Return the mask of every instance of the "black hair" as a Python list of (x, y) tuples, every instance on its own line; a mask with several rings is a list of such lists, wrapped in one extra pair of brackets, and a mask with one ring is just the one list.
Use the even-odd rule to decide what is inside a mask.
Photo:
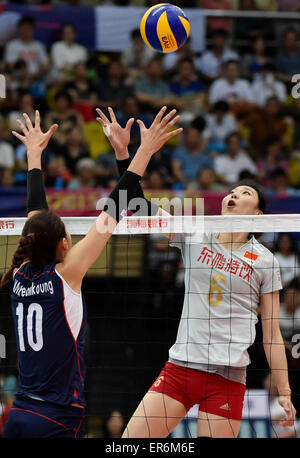
[(202, 133), (206, 126), (206, 122), (204, 118), (201, 116), (197, 116), (192, 122), (190, 126), (191, 127), (196, 129), (201, 133)]
[(140, 29), (137, 28), (137, 29), (132, 30), (131, 33), (131, 37), (132, 39), (137, 38), (141, 38), (141, 34)]
[(18, 24), (18, 28), (19, 27), (25, 24), (31, 25), (33, 28), (35, 25), (35, 21), (32, 17), (28, 16), (24, 16), (19, 20)]
[(56, 260), (56, 252), (59, 241), (64, 237), (66, 237), (66, 231), (64, 223), (59, 216), (54, 213), (44, 210), (37, 213), (27, 220), (22, 231), (22, 235), (19, 240), (19, 244), (13, 256), (11, 267), (3, 276), (1, 280), (1, 287), (10, 281), (13, 275), (14, 269), (19, 268), (26, 259), (29, 259), (32, 264), (38, 267), (46, 265)]
[(226, 136), (225, 141), (225, 142), (227, 146), (229, 142), (232, 137), (238, 137), (241, 142), (241, 135), (238, 131), (234, 131), (230, 133)]
[(70, 106), (72, 103), (72, 98), (69, 93), (65, 90), (61, 90), (57, 92), (54, 97), (55, 103), (58, 99), (63, 98), (65, 98), (68, 102)]
[(228, 102), (224, 100), (219, 100), (221, 101), (216, 102), (213, 107), (213, 112), (220, 112), (225, 113), (229, 112), (230, 107)]
[(235, 188), (239, 186), (245, 186), (250, 187), (256, 191), (258, 195), (258, 208), (264, 213), (266, 213), (267, 206), (267, 202), (264, 189), (260, 184), (251, 179), (245, 179), (247, 180), (242, 180), (235, 184), (235, 185), (231, 186), (230, 190)]

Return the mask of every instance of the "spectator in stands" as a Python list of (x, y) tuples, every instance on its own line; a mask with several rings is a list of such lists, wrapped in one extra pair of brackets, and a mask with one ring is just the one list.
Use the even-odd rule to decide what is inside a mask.
[[(131, 118), (138, 119), (142, 120), (146, 127), (149, 128), (151, 124), (151, 120), (147, 113), (143, 112), (138, 101), (135, 96), (131, 96), (126, 98), (123, 102), (121, 106), (121, 111), (119, 117), (119, 122), (122, 127), (125, 128), (127, 121)], [(129, 152), (131, 155), (136, 152), (137, 149), (140, 144), (140, 130), (138, 125), (135, 121), (131, 128), (130, 138), (130, 142), (128, 148)]]
[(18, 59), (13, 65), (10, 74), (7, 74), (6, 85), (7, 83), (7, 89), (10, 90), (10, 97), (13, 97), (16, 101), (18, 98), (18, 94), (17, 96), (19, 90), (23, 90), (28, 91), (32, 84), (32, 78), (28, 71), (28, 67), (26, 61), (23, 59)]
[(249, 55), (247, 52), (241, 60), (241, 72), (242, 76), (246, 78), (250, 78), (254, 80), (259, 77), (262, 70), (265, 65), (272, 62), (270, 57), (266, 51), (266, 43), (265, 39), (263, 35), (259, 35), (253, 39), (252, 51)]
[(265, 151), (264, 155), (259, 158), (256, 162), (257, 170), (258, 168), (257, 178), (266, 188), (272, 185), (272, 172), (279, 167), (283, 169), (287, 172), (289, 169), (289, 161), (285, 158), (282, 149), (282, 145), (279, 137), (271, 137), (266, 141), (264, 151)]
[(75, 65), (73, 71), (74, 74), (73, 81), (65, 84), (64, 87), (68, 92), (71, 96), (72, 100), (72, 108), (80, 113), (85, 123), (88, 122), (93, 121), (95, 117), (94, 107), (97, 105), (97, 90), (94, 81), (88, 78), (88, 71), (86, 63), (82, 62)]
[(230, 105), (230, 107), (235, 113), (240, 114), (253, 110), (254, 104), (253, 106), (254, 99), (251, 86), (247, 80), (239, 77), (239, 62), (231, 60), (226, 62), (225, 67), (224, 76), (214, 81), (209, 90), (209, 103), (214, 104), (221, 100), (227, 101)]
[(132, 95), (132, 91), (129, 87), (125, 85), (125, 73), (123, 65), (120, 61), (114, 60), (109, 63), (107, 71), (107, 76), (100, 82), (98, 92), (98, 100), (97, 104), (101, 109), (105, 109), (109, 107), (109, 106), (113, 108), (118, 109), (123, 100)]
[(89, 158), (84, 158), (79, 160), (76, 164), (76, 172), (77, 176), (70, 180), (68, 184), (68, 189), (74, 189), (91, 188), (95, 187), (96, 183), (95, 178), (95, 164), (93, 160)]
[(294, 188), (290, 186), (289, 185), (289, 181), (288, 176), (285, 170), (279, 167), (275, 169), (274, 169), (272, 173), (271, 174), (271, 179), (272, 181), (271, 186), (268, 190), (269, 195), (273, 194), (283, 196), (288, 196), (299, 195), (299, 191), (298, 191)]
[(72, 175), (77, 175), (77, 165), (80, 160), (84, 158), (89, 158), (89, 153), (84, 137), (82, 128), (79, 126), (72, 126), (68, 132), (66, 139), (66, 143), (60, 148), (59, 152), (59, 156), (64, 158), (66, 168), (69, 170)]
[(294, 74), (298, 74), (300, 66), (300, 50), (298, 44), (298, 40), (299, 34), (297, 30), (292, 28), (290, 28), (285, 31), (283, 39), (282, 48), (278, 53), (275, 60), (277, 71), (277, 78), (286, 83), (290, 86), (291, 82), (291, 78)]
[[(221, 17), (209, 17), (206, 19), (207, 29), (207, 36), (211, 36), (215, 30), (224, 30), (230, 32), (232, 28), (232, 22), (230, 19)], [(203, 9), (220, 10), (232, 10), (232, 3), (228, 0), (198, 0), (198, 6)]]
[(289, 344), (293, 335), (300, 332), (300, 296), (299, 289), (293, 285), (287, 285), (283, 292), (283, 297), (280, 309), (280, 316), (279, 320), (281, 332), (284, 339)]
[(205, 99), (204, 84), (199, 79), (196, 73), (193, 59), (189, 58), (185, 58), (179, 62), (177, 66), (177, 71), (174, 76), (170, 88), (176, 97), (175, 107), (180, 110), (181, 122), (191, 122), (194, 117), (202, 112)]
[(28, 76), (30, 76), (32, 81), (39, 79), (45, 75), (48, 69), (48, 58), (44, 45), (38, 41), (33, 39), (34, 33), (35, 22), (32, 18), (24, 17), (20, 19), (18, 26), (18, 38), (15, 39), (8, 42), (5, 48), (4, 57), (4, 62), (8, 65), (8, 69), (12, 71), (16, 62), (23, 59), (26, 62), (28, 71)]
[(288, 146), (290, 140), (287, 135), (289, 126), (280, 114), (280, 103), (276, 97), (271, 97), (266, 102), (265, 106), (249, 114), (243, 121), (243, 125), (248, 131), (248, 140), (251, 152), (256, 159), (261, 155), (265, 153), (265, 149), (264, 149), (267, 139), (274, 136), (279, 138), (283, 148)]
[(287, 95), (286, 86), (280, 81), (276, 79), (275, 72), (275, 65), (271, 63), (265, 63), (262, 68), (261, 77), (255, 80), (252, 85), (252, 90), (255, 103), (259, 106), (264, 106), (267, 100), (271, 97), (276, 97), (281, 103), (285, 102)]
[(216, 174), (213, 168), (211, 168), (205, 167), (207, 168), (202, 168), (199, 173), (196, 180), (192, 181), (188, 186), (187, 190), (199, 190), (204, 191), (221, 192), (225, 190), (227, 186), (225, 186), (220, 183), (218, 183)]
[(212, 49), (204, 51), (200, 58), (195, 59), (195, 64), (196, 68), (205, 79), (209, 82), (213, 81), (218, 78), (223, 74), (226, 62), (240, 59), (237, 53), (229, 48), (227, 44), (228, 37), (228, 33), (224, 30), (216, 30), (213, 35), (213, 40)]
[(282, 283), (284, 289), (292, 280), (294, 280), (298, 276), (299, 272), (299, 256), (296, 242), (290, 233), (279, 233), (274, 249), (274, 254), (279, 263)]
[(155, 170), (155, 169), (147, 173), (145, 183), (145, 189), (150, 190), (162, 190), (166, 188), (164, 181), (163, 176), (160, 170)]
[(86, 48), (76, 42), (76, 30), (73, 24), (69, 23), (63, 25), (61, 29), (61, 41), (58, 41), (53, 44), (51, 49), (52, 69), (51, 75), (52, 79), (62, 82), (72, 80), (74, 66), (81, 62), (86, 62), (88, 58), (88, 52)]
[(201, 132), (196, 127), (191, 126), (184, 131), (184, 145), (176, 148), (173, 155), (172, 166), (172, 173), (175, 183), (180, 184), (186, 187), (191, 181), (195, 180), (199, 172), (203, 168), (212, 167), (212, 162), (210, 158), (203, 148), (204, 140)]
[(96, 172), (95, 170), (98, 185), (105, 187), (110, 187), (111, 189), (113, 183), (118, 180), (118, 170), (116, 164), (114, 152), (110, 151), (99, 155), (96, 161)]
[(131, 42), (130, 46), (123, 51), (121, 56), (122, 62), (127, 71), (128, 76), (126, 81), (130, 85), (134, 84), (135, 80), (142, 75), (147, 65), (150, 61), (155, 55), (155, 51), (145, 44), (143, 40), (139, 29), (134, 29), (131, 33)]
[(239, 178), (242, 171), (246, 170), (256, 176), (257, 170), (256, 165), (250, 157), (246, 152), (242, 150), (241, 145), (241, 135), (237, 132), (233, 132), (227, 137), (226, 142), (226, 154), (222, 153), (215, 157), (214, 162), (214, 169), (216, 173), (218, 181), (221, 183), (228, 184), (228, 185), (239, 181)]
[(165, 71), (171, 73), (175, 70), (178, 64), (178, 62), (182, 61), (182, 59), (189, 58), (193, 60), (194, 63), (194, 54), (190, 46), (190, 38), (188, 38), (180, 49), (175, 52), (169, 53), (165, 53), (163, 56), (162, 64), (164, 72)]
[(52, 138), (56, 143), (64, 145), (67, 141), (68, 136), (73, 127), (81, 127), (83, 123), (82, 117), (78, 112), (71, 108), (72, 103), (72, 99), (68, 92), (64, 90), (60, 90), (62, 91), (57, 92), (54, 98), (55, 106), (53, 111), (48, 112), (45, 119), (45, 125), (48, 130), (52, 124), (56, 122), (59, 126), (59, 129), (57, 129)]
[(238, 127), (236, 119), (233, 113), (230, 112), (230, 107), (228, 101), (221, 100), (216, 102), (212, 108), (211, 113), (207, 114), (205, 118), (206, 122), (206, 127), (203, 133), (203, 135), (207, 141), (211, 145), (211, 149), (224, 150), (225, 148), (225, 140), (229, 134), (238, 130)]
[(18, 132), (22, 132), (20, 126), (17, 121), (18, 119), (25, 123), (25, 119), (23, 117), (23, 113), (27, 113), (31, 121), (34, 122), (35, 117), (34, 100), (32, 95), (28, 92), (23, 92), (19, 91), (19, 110), (9, 112), (8, 117), (8, 126), (10, 130), (13, 130)]
[(161, 59), (156, 57), (150, 61), (146, 68), (146, 75), (143, 77), (138, 79), (135, 84), (135, 94), (139, 102), (152, 114), (159, 108), (164, 105), (168, 106), (172, 105), (175, 98), (171, 93), (169, 85), (163, 79), (163, 75)]
[[(11, 168), (0, 168), (0, 187), (9, 188), (15, 187), (14, 186), (15, 182), (13, 173)], [(0, 153), (1, 155), (1, 150)]]

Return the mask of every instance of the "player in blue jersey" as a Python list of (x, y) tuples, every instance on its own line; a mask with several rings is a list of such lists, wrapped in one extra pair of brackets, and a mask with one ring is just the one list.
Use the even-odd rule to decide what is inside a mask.
[[(141, 144), (130, 166), (111, 193), (104, 209), (98, 217), (85, 237), (72, 247), (71, 237), (60, 217), (48, 211), (41, 170), (41, 155), (58, 126), (54, 125), (44, 134), (40, 128), (40, 114), (36, 111), (34, 127), (25, 113), (26, 127), (20, 120), (19, 123), (24, 135), (13, 132), (27, 147), (28, 166), (28, 185), (27, 220), (10, 268), (1, 281), (1, 287), (12, 279), (11, 302), (16, 335), (19, 365), (19, 387), (4, 432), (4, 437), (24, 438), (28, 437), (57, 438), (70, 438), (79, 437), (85, 410), (84, 386), (85, 370), (83, 358), (84, 337), (86, 322), (86, 310), (81, 291), (82, 280), (89, 268), (96, 260), (104, 248), (134, 193), (151, 157), (170, 138), (179, 133), (181, 129), (168, 132), (177, 120), (172, 111), (166, 115), (166, 106), (158, 114), (148, 130), (141, 124)], [(127, 192), (127, 200), (118, 197), (121, 191)]]

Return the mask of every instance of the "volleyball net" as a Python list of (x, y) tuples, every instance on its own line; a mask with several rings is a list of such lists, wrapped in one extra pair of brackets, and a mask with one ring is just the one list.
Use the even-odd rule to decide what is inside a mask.
[[(88, 315), (85, 356), (87, 371), (86, 383), (87, 415), (85, 429), (87, 437), (98, 437), (106, 434), (105, 419), (110, 412), (121, 411), (126, 424), (146, 392), (155, 380), (168, 358), (168, 351), (175, 342), (183, 306), (185, 293), (197, 298), (197, 294), (205, 294), (212, 309), (222, 302), (222, 275), (237, 276), (251, 280), (259, 256), (265, 256), (263, 251), (257, 252), (251, 244), (244, 250), (242, 258), (238, 262), (230, 249), (225, 254), (218, 251), (209, 236), (203, 243), (203, 234), (232, 233), (250, 233), (275, 256), (279, 264), (283, 288), (280, 293), (280, 327), (284, 339), (289, 371), (289, 376), (295, 408), (300, 412), (300, 273), (299, 267), (300, 215), (259, 215), (128, 217), (123, 218), (99, 258), (89, 270), (83, 282), (83, 292), (86, 299)], [(249, 349), (251, 362), (247, 370), (247, 390), (244, 404), (243, 419), (240, 433), (241, 437), (279, 437), (282, 432), (278, 424), (271, 421), (276, 408), (276, 391), (269, 376), (269, 367), (264, 353), (260, 310), (258, 306), (258, 322), (256, 326), (256, 337)], [(3, 407), (7, 395), (13, 397), (14, 377), (17, 377), (17, 358), (16, 343), (10, 307), (9, 287), (5, 287), (0, 293), (0, 368), (2, 380), (1, 398)], [(190, 250), (197, 250), (198, 269), (218, 270), (218, 277), (210, 277), (210, 284), (199, 293), (187, 290), (192, 283), (185, 281), (188, 272), (196, 266), (184, 264), (181, 252), (169, 238), (168, 234), (183, 237)], [(9, 267), (26, 219), (22, 218), (0, 218), (0, 276)], [(62, 218), (75, 243), (86, 234), (96, 218)], [(172, 437), (196, 437), (196, 418), (191, 411), (172, 433)], [(272, 271), (276, 268), (273, 262), (266, 268)]]

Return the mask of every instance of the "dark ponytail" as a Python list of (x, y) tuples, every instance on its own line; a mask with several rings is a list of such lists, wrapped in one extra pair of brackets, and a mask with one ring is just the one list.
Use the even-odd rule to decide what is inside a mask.
[(10, 281), (13, 275), (14, 270), (20, 267), (26, 259), (36, 266), (41, 266), (46, 265), (56, 260), (56, 249), (61, 238), (66, 237), (66, 232), (64, 224), (60, 217), (55, 214), (48, 211), (41, 211), (27, 220), (24, 226), (18, 247), (13, 256), (11, 267), (2, 277), (0, 286), (2, 287)]

